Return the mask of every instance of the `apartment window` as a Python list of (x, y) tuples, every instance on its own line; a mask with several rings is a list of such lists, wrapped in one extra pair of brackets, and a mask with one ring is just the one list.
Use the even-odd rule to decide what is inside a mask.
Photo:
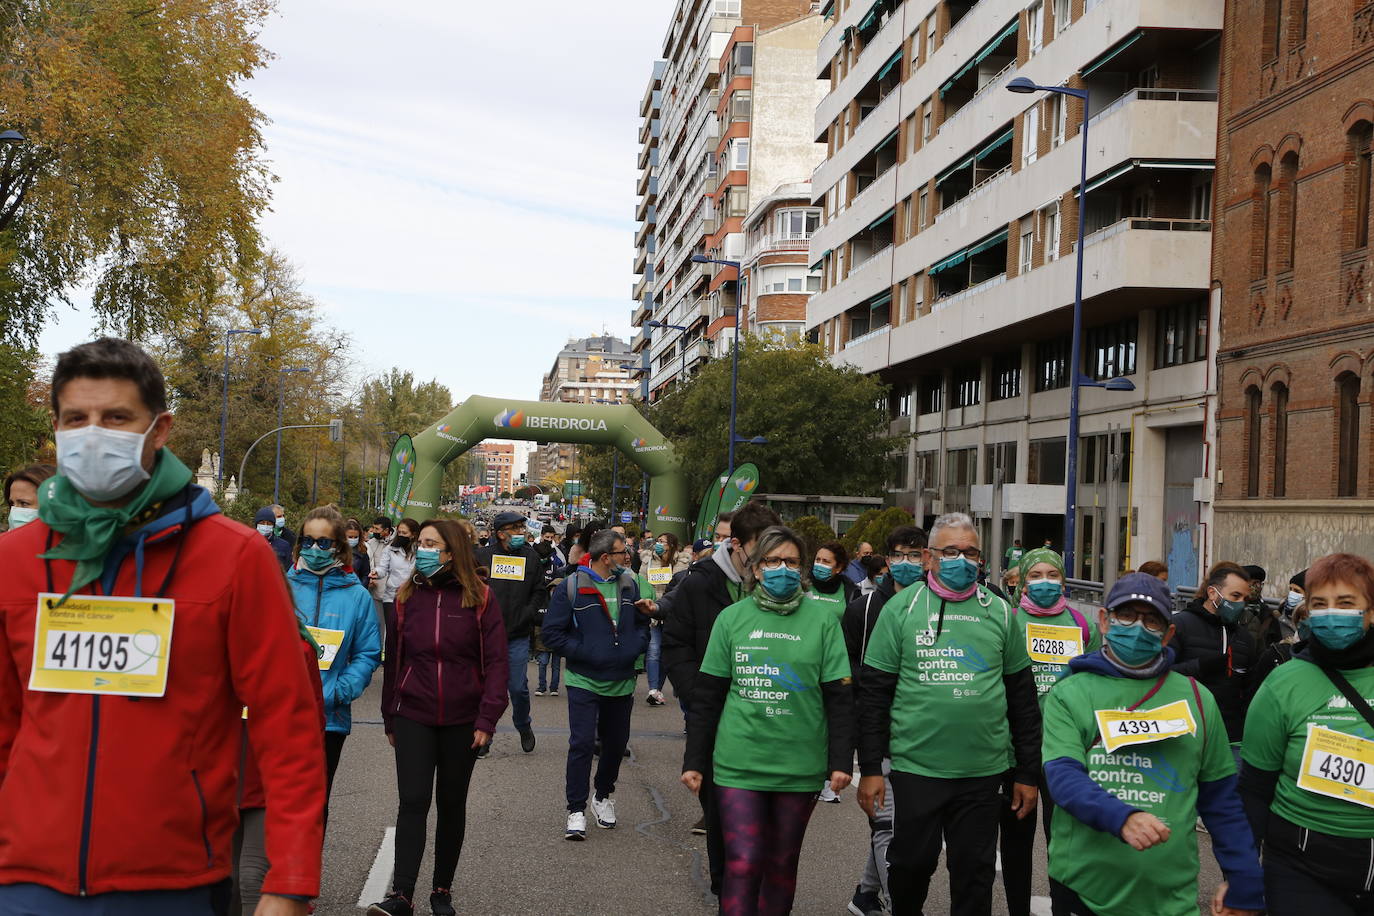
[(1042, 210), (1044, 250), (1043, 260), (1047, 263), (1057, 260), (1059, 256), (1061, 233), (1060, 206), (1057, 202)]
[(1266, 278), (1268, 271), (1269, 241), (1269, 223), (1271, 171), (1270, 166), (1262, 165), (1255, 172), (1253, 195), (1253, 202), (1251, 251), (1252, 255), (1252, 275), (1254, 279)]
[(1353, 194), (1354, 207), (1351, 217), (1353, 221), (1353, 250), (1368, 246), (1369, 235), (1371, 192), (1371, 152), (1374, 147), (1374, 125), (1363, 121), (1350, 134), (1350, 142), (1354, 159)]
[(921, 377), (918, 383), (920, 414), (925, 415), (941, 412), (943, 404), (943, 381), (942, 376), (935, 374)]
[[(737, 43), (732, 50), (731, 61), (732, 77), (752, 74), (753, 52), (754, 48), (752, 43)], [(736, 12), (732, 15), (739, 16), (739, 3), (736, 2), (735, 6)]]
[(806, 278), (805, 286), (808, 293), (815, 293), (820, 291), (822, 278), (818, 272), (810, 272)]
[(1203, 360), (1207, 354), (1208, 304), (1205, 297), (1156, 311), (1156, 346), (1154, 369), (1160, 369)]
[(946, 454), (946, 484), (951, 487), (967, 487), (976, 484), (976, 462), (977, 448), (949, 449)]
[(1068, 370), (1070, 343), (1068, 338), (1039, 342), (1036, 347), (1036, 379), (1035, 392), (1042, 392), (1067, 387), (1069, 383)]
[(961, 368), (952, 380), (951, 406), (957, 408), (972, 406), (981, 403), (981, 367), (976, 364), (972, 366)]
[(992, 400), (1004, 400), (1016, 398), (1021, 395), (1021, 355), (1018, 350), (994, 357), (992, 369)]
[(912, 154), (916, 153), (920, 146), (919, 126), (918, 117), (914, 114), (908, 118), (906, 124), (910, 139), (909, 142), (910, 146), (908, 151)]
[(924, 310), (924, 295), (926, 283), (924, 275), (918, 274), (913, 278), (914, 290), (913, 298), (914, 304), (914, 315), (918, 316), (922, 314)]
[(917, 453), (915, 465), (916, 478), (915, 482), (921, 489), (939, 487), (939, 476), (938, 451), (931, 450)]
[(1356, 496), (1358, 488), (1359, 412), (1360, 380), (1356, 374), (1347, 372), (1337, 378), (1338, 465), (1337, 470), (1337, 496)]
[(1018, 250), (1019, 254), (1019, 263), (1018, 274), (1028, 273), (1032, 268), (1032, 261), (1034, 237), (1033, 223), (1027, 220), (1028, 226), (1020, 235)]
[(1068, 28), (1071, 23), (1071, 0), (1054, 0), (1053, 10), (1055, 35), (1058, 35)]
[(783, 240), (808, 240), (820, 224), (820, 210), (813, 208), (779, 210), (776, 215), (777, 236)]
[(909, 239), (915, 236), (919, 229), (916, 219), (917, 213), (917, 207), (913, 198), (907, 198), (904, 205), (904, 221), (905, 227), (904, 232), (905, 238)]
[(913, 400), (913, 384), (909, 382), (896, 386), (894, 402), (896, 417), (910, 417)]
[(1299, 166), (1297, 155), (1290, 153), (1282, 159), (1280, 169), (1281, 204), (1283, 208), (1281, 217), (1284, 233), (1281, 242), (1279, 271), (1291, 271), (1294, 266), (1297, 221), (1298, 195), (1297, 177)]
[(984, 446), (984, 481), (989, 484), (996, 483), (996, 470), (1001, 469), (1001, 483), (1016, 483), (1016, 466), (1017, 442), (1013, 442), (990, 443)]
[(1212, 180), (1209, 173), (1209, 177), (1197, 179), (1191, 188), (1190, 209), (1191, 218), (1197, 220), (1211, 220)]
[(918, 195), (918, 229), (924, 229), (928, 223), (929, 206), (929, 193), (928, 188), (922, 188)]
[(1087, 329), (1084, 336), (1087, 373), (1094, 381), (1101, 381), (1115, 377), (1133, 375), (1136, 370), (1137, 318), (1133, 317), (1105, 326)]
[(714, 4), (713, 15), (719, 17), (732, 17), (736, 18), (740, 17), (742, 0), (714, 0)]
[(1053, 93), (1049, 100), (1053, 130), (1052, 141), (1052, 146), (1057, 147), (1063, 143), (1066, 136), (1068, 107), (1067, 102), (1067, 97), (1061, 94)]
[(748, 193), (746, 188), (738, 187), (730, 187), (728, 191), (727, 217), (742, 217), (748, 214)]
[(1038, 134), (1039, 106), (1036, 104), (1027, 109), (1023, 115), (1022, 152), (1023, 165), (1028, 165), (1034, 162), (1038, 155)]
[(751, 116), (752, 102), (751, 91), (741, 90), (734, 93), (731, 98), (730, 107), (730, 121), (748, 121)]
[(1246, 496), (1253, 498), (1258, 497), (1260, 490), (1260, 424), (1261, 394), (1258, 387), (1252, 386), (1246, 390), (1247, 465), (1246, 486)]
[(1038, 0), (1027, 9), (1029, 53), (1033, 56), (1041, 50), (1043, 46), (1044, 9), (1042, 0)]
[(730, 170), (744, 170), (748, 168), (749, 156), (749, 140), (745, 138), (730, 140), (729, 146)]
[(762, 294), (801, 292), (806, 288), (809, 270), (801, 265), (776, 265), (757, 268), (756, 290)]
[(1119, 452), (1112, 452), (1111, 435), (1107, 434), (1080, 437), (1080, 450), (1079, 470), (1080, 482), (1084, 484), (1110, 483), (1112, 476), (1110, 464), (1113, 457), (1121, 457), (1122, 463), (1116, 483), (1129, 482), (1130, 432), (1122, 432), (1120, 436)]
[(1271, 388), (1274, 408), (1273, 493), (1275, 498), (1286, 496), (1286, 460), (1288, 429), (1288, 408), (1289, 394), (1287, 386), (1279, 382)]
[(707, 179), (715, 179), (719, 176), (717, 160), (713, 153), (709, 152), (705, 154), (705, 167)]
[(927, 57), (935, 51), (937, 47), (937, 38), (938, 24), (936, 14), (933, 13), (928, 17), (926, 29), (926, 47), (925, 52)]
[(1063, 485), (1065, 481), (1066, 457), (1066, 438), (1033, 439), (1029, 442), (1028, 455), (1028, 484)]
[(922, 136), (924, 141), (929, 141), (932, 134), (933, 124), (933, 102), (929, 101), (923, 106), (922, 121)]

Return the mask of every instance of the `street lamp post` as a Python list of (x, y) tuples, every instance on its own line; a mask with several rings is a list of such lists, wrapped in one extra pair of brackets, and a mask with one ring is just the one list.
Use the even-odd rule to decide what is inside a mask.
[(246, 334), (258, 335), (262, 333), (261, 329), (227, 329), (225, 339), (225, 353), (222, 407), (220, 430), (219, 458), (217, 470), (217, 490), (223, 492), (223, 470), (225, 462), (228, 407), (230, 346), (233, 335)]
[[(284, 405), (284, 380), (287, 373), (304, 373), (309, 371), (305, 366), (279, 369), (279, 397), (278, 426), (281, 427), (283, 423)], [(279, 430), (276, 437), (276, 455), (274, 473), (274, 481), (273, 500), (274, 504), (279, 503), (279, 490), (281, 463), (282, 436)], [(239, 484), (242, 488), (242, 480)]]
[(1087, 89), (1075, 89), (1063, 86), (1041, 86), (1022, 76), (1010, 81), (1006, 89), (1019, 94), (1047, 92), (1080, 99), (1082, 106), (1080, 136), (1080, 168), (1075, 284), (1069, 377), (1070, 383), (1070, 401), (1067, 438), (1066, 501), (1063, 554), (1064, 565), (1070, 577), (1075, 576), (1078, 450), (1081, 387), (1099, 387), (1116, 391), (1134, 391), (1134, 386), (1129, 380), (1119, 377), (1099, 382), (1084, 378), (1081, 369), (1081, 342), (1083, 326), (1083, 306), (1082, 302), (1087, 178), (1089, 112), (1089, 93)]

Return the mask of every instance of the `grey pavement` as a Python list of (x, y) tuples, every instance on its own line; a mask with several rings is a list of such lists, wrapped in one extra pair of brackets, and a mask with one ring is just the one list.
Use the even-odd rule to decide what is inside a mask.
[[(632, 757), (624, 761), (616, 794), (619, 825), (615, 830), (598, 829), (590, 817), (586, 842), (564, 841), (564, 775), (567, 741), (566, 697), (531, 697), (538, 748), (524, 755), (506, 714), (489, 757), (477, 763), (469, 797), (467, 831), (453, 891), (455, 906), (461, 914), (528, 914), (570, 916), (715, 913), (705, 879), (705, 841), (689, 832), (701, 813), (695, 797), (678, 782), (683, 749), (682, 718), (674, 700), (657, 709), (644, 703), (645, 688), (641, 680), (632, 723)], [(380, 677), (354, 707), (354, 730), (344, 749), (331, 800), (331, 818), (325, 847), (323, 892), (316, 906), (320, 916), (357, 916), (359, 899), (383, 844), (386, 829), (394, 825), (397, 801), (393, 757), (379, 721)], [(850, 788), (839, 805), (818, 804), (805, 840), (795, 912), (801, 916), (842, 916), (867, 856), (867, 824)], [(948, 913), (947, 877), (942, 866), (933, 878), (927, 913)], [(1218, 875), (1202, 834), (1203, 887), (1209, 898)], [(432, 866), (428, 855), (420, 871), (418, 912), (426, 914)], [(1047, 895), (1043, 847), (1037, 850), (1036, 895)], [(993, 913), (1007, 914), (998, 876)], [(1048, 899), (1037, 899), (1033, 911), (1049, 916)], [(538, 668), (529, 666), (532, 687)]]

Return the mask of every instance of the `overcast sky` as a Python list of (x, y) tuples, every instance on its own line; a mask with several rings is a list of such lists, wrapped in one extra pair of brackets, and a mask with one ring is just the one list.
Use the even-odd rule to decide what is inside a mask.
[[(351, 334), (363, 373), (402, 366), (447, 385), (459, 401), (471, 394), (537, 399), (540, 382), (566, 338), (601, 332), (629, 336), (639, 104), (669, 21), (673, 0), (605, 0), (593, 5), (537, 0), (509, 6), (435, 0), (380, 4), (373, 0), (282, 0), (262, 39), (277, 58), (250, 86), (250, 94), (269, 118), (266, 157), (278, 180), (263, 226), (268, 239), (298, 265), (308, 291), (322, 303), (326, 320)], [(66, 312), (41, 338), (50, 355), (90, 336), (91, 322), (85, 312)]]

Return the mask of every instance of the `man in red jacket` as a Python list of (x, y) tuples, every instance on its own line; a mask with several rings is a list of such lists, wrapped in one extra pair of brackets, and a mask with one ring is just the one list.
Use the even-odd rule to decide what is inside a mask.
[(247, 726), (267, 798), (266, 846), (271, 865), (257, 916), (299, 916), (319, 890), (325, 765), (314, 686), (301, 663), (296, 619), (276, 560), (261, 536), (224, 518), (184, 464), (165, 448), (172, 426), (162, 374), (146, 353), (126, 341), (104, 338), (61, 354), (51, 382), (59, 473), (42, 486), (40, 520), (0, 538), (0, 733), (0, 914), (7, 916), (209, 916), (228, 894), (243, 706), (251, 708)]

